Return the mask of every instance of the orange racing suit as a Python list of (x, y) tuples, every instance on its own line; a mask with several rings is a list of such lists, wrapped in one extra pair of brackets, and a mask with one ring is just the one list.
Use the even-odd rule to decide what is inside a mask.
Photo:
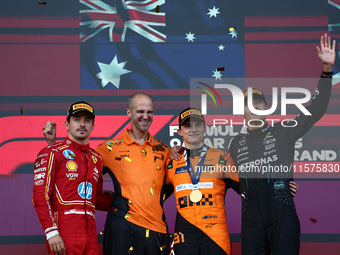
[[(178, 213), (177, 213), (174, 240), (175, 254), (231, 254), (231, 247), (225, 211), (225, 193), (229, 182), (238, 182), (238, 174), (234, 163), (229, 153), (213, 148), (209, 148), (202, 166), (201, 176), (198, 183), (199, 189), (203, 194), (202, 199), (196, 203), (191, 202), (189, 197), (192, 190), (192, 182), (189, 174), (184, 156), (179, 161), (169, 160), (167, 171), (167, 182), (173, 183)], [(187, 150), (188, 154), (191, 154), (190, 159), (191, 164), (195, 172), (201, 154), (193, 156), (193, 150)]]

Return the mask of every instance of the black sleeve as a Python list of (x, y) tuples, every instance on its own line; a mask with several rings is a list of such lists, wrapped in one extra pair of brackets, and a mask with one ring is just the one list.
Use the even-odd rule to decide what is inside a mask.
[(237, 165), (237, 159), (233, 157), (235, 157), (236, 154), (237, 156), (236, 150), (237, 152), (237, 147), (235, 143), (236, 141), (236, 139), (237, 141), (239, 137), (237, 136), (233, 138), (232, 138), (230, 142), (229, 141), (228, 150), (228, 154), (229, 152), (231, 156), (236, 165)]
[(294, 144), (296, 140), (303, 136), (316, 122), (320, 120), (326, 111), (328, 106), (329, 100), (331, 95), (332, 83), (332, 78), (322, 77), (319, 81), (318, 85), (315, 91), (310, 104), (306, 109), (312, 114), (307, 116), (301, 113), (297, 116), (291, 121), (284, 122), (284, 124), (291, 127), (282, 127), (282, 132), (286, 133), (288, 143)]
[(233, 180), (229, 178), (225, 179), (224, 179), (226, 186), (226, 188), (231, 188), (240, 195), (240, 193), (239, 182)]
[(164, 200), (164, 201), (169, 197), (171, 196), (174, 191), (174, 187), (171, 183), (167, 183), (169, 184), (163, 185), (163, 194), (165, 195)]

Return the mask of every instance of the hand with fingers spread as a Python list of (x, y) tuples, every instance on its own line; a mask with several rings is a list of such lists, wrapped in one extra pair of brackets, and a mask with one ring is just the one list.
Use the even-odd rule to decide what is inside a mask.
[(43, 133), (48, 144), (49, 145), (51, 145), (55, 143), (56, 141), (56, 123), (53, 121), (48, 121), (44, 127), (43, 128)]
[(290, 190), (293, 197), (295, 197), (298, 191), (298, 186), (295, 182), (291, 181), (289, 185), (290, 186)]
[(321, 36), (320, 43), (320, 49), (317, 45), (316, 47), (318, 55), (318, 56), (323, 63), (324, 64), (323, 69), (324, 72), (332, 72), (333, 67), (335, 62), (335, 52), (336, 42), (337, 41), (333, 40), (333, 44), (331, 44), (331, 40), (329, 36), (326, 34), (323, 36)]
[(60, 255), (65, 255), (66, 249), (63, 240), (60, 235), (56, 235), (47, 240), (50, 246), (50, 248), (53, 254)]

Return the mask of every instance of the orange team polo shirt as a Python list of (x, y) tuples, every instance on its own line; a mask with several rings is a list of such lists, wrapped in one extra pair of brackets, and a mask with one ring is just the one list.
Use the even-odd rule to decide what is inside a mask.
[(129, 204), (130, 208), (129, 212), (130, 216), (127, 220), (137, 225), (158, 232), (167, 233), (166, 224), (162, 219), (163, 211), (161, 204), (161, 192), (165, 176), (166, 162), (171, 153), (169, 147), (156, 140), (149, 134), (149, 139), (142, 145), (134, 141), (126, 130), (120, 138), (104, 141), (96, 150), (103, 157), (103, 166), (109, 168), (113, 172), (121, 186), (122, 196), (130, 200), (133, 204)]

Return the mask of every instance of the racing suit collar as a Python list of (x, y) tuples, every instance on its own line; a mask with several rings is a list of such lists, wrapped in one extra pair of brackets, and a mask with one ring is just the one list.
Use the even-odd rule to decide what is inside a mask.
[(188, 154), (190, 158), (195, 158), (195, 156), (200, 156), (201, 152), (203, 148), (203, 145), (201, 148), (193, 149), (191, 149), (185, 148), (187, 152), (187, 156)]
[(65, 139), (66, 144), (70, 145), (69, 146), (81, 151), (89, 151), (90, 147), (89, 144), (84, 145), (82, 144), (77, 143), (68, 138)]
[(266, 122), (263, 127), (256, 129), (251, 130), (247, 129), (247, 134), (251, 135), (251, 136), (259, 134), (265, 132), (267, 129), (268, 131), (269, 126), (267, 122)]

